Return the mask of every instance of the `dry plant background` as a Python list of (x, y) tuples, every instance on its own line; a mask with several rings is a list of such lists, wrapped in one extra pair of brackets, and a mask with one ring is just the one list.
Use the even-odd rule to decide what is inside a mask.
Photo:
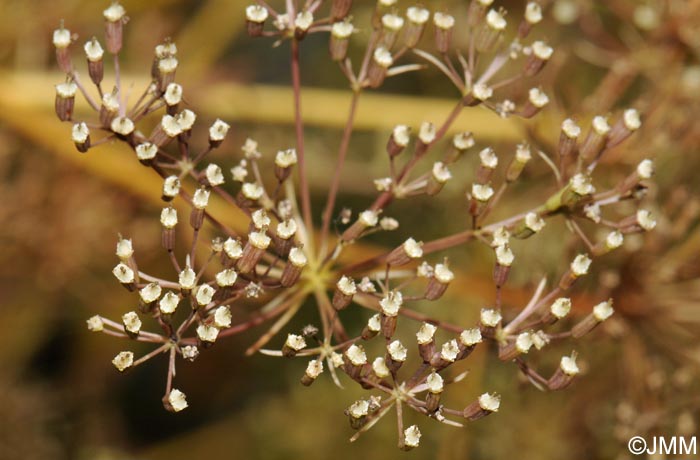
[[(497, 365), (482, 349), (469, 358), (470, 373), (453, 397), (458, 405), (487, 390), (503, 394), (503, 410), (461, 430), (426, 422), (420, 449), (404, 454), (395, 449), (396, 426), (385, 420), (356, 443), (341, 411), (361, 394), (353, 386), (341, 392), (325, 377), (308, 389), (298, 384), (305, 362), (243, 355), (260, 331), (235, 336), (189, 366), (179, 367), (178, 378), (192, 406), (176, 416), (161, 409), (164, 360), (137, 368), (127, 376), (118, 376), (109, 360), (123, 345), (86, 331), (83, 320), (97, 312), (118, 319), (134, 300), (112, 277), (116, 231), (138, 237), (140, 264), (156, 267), (164, 263), (155, 216), (160, 212), (161, 179), (132, 159), (130, 150), (118, 143), (106, 144), (81, 156), (70, 142), (70, 127), (57, 122), (53, 108), (54, 86), (64, 78), (56, 69), (50, 35), (63, 18), (83, 41), (99, 33), (102, 2), (0, 1), (0, 160), (2, 203), (0, 207), (0, 336), (0, 401), (4, 427), (0, 432), (0, 459), (75, 459), (179, 458), (184, 451), (200, 457), (285, 458), (383, 458), (404, 455), (413, 458), (626, 458), (626, 442), (631, 435), (697, 435), (700, 412), (698, 376), (700, 369), (700, 243), (697, 169), (700, 165), (700, 1), (549, 1), (540, 33), (557, 51), (539, 80), (552, 102), (534, 121), (502, 120), (486, 110), (468, 110), (457, 120), (456, 129), (473, 131), (478, 141), (505, 152), (524, 140), (554, 152), (562, 119), (572, 114), (584, 118), (634, 105), (645, 115), (643, 128), (605, 160), (598, 172), (612, 185), (645, 158), (655, 158), (657, 170), (651, 194), (659, 227), (611, 255), (575, 293), (576, 316), (584, 317), (596, 299), (614, 297), (617, 314), (576, 346), (584, 374), (565, 392), (542, 393), (523, 381), (513, 366)], [(154, 46), (170, 35), (179, 47), (178, 79), (205, 126), (220, 117), (234, 126), (216, 159), (237, 156), (246, 136), (263, 139), (269, 151), (295, 142), (286, 49), (272, 49), (270, 40), (252, 40), (245, 35), (244, 3), (237, 0), (180, 1), (154, 0), (149, 2), (123, 1), (130, 17), (123, 55), (124, 80), (142, 88)], [(362, 96), (356, 131), (339, 201), (359, 210), (375, 197), (371, 179), (386, 175), (385, 139), (397, 121), (417, 127), (424, 120), (442, 120), (452, 107), (455, 95), (434, 70), (392, 78), (381, 92)], [(326, 38), (310, 37), (303, 50), (304, 107), (310, 182), (315, 209), (321, 209), (350, 98), (340, 71), (328, 62)], [(452, 313), (455, 322), (474, 323), (479, 307), (492, 301), (491, 252), (473, 248), (450, 260), (463, 276), (459, 285), (451, 286), (443, 301), (469, 305)], [(421, 228), (423, 237), (453, 233), (464, 227), (451, 216), (465, 214), (462, 188), (447, 186), (438, 200), (396, 203), (404, 228)], [(554, 273), (558, 263), (555, 239), (565, 226), (547, 227), (536, 244), (524, 245), (517, 257), (530, 260), (537, 273)], [(514, 270), (503, 297), (513, 302), (526, 300), (533, 287), (531, 274)], [(356, 1), (356, 22), (369, 19), (375, 2)], [(373, 240), (374, 245), (393, 247), (400, 243), (389, 235)], [(463, 2), (430, 2), (457, 12)], [(523, 9), (520, 2), (500, 3), (514, 12)], [(532, 177), (523, 193), (539, 193)], [(314, 321), (313, 308), (296, 326)]]

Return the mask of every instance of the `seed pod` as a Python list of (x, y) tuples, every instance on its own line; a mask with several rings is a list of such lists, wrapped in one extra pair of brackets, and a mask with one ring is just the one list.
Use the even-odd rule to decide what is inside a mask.
[(361, 336), (363, 340), (369, 340), (377, 335), (381, 329), (381, 318), (380, 314), (375, 314), (370, 318), (365, 326), (362, 331)]
[(471, 189), (471, 193), (467, 196), (470, 200), (470, 207), (469, 211), (472, 216), (477, 217), (482, 213), (489, 201), (493, 196), (495, 192), (488, 184), (482, 184), (474, 183)]
[(444, 389), (444, 382), (442, 378), (439, 374), (433, 372), (426, 378), (426, 383), (428, 390), (426, 397), (426, 409), (431, 413), (436, 411), (439, 407), (440, 397)]
[(237, 263), (238, 272), (245, 274), (251, 272), (255, 267), (263, 256), (271, 241), (271, 239), (263, 232), (251, 232), (245, 246), (241, 257)]
[(175, 208), (169, 207), (163, 209), (161, 213), (160, 219), (162, 227), (162, 245), (166, 250), (171, 251), (173, 250), (175, 243), (175, 227), (178, 221), (177, 213)]
[(421, 357), (425, 363), (429, 363), (436, 353), (436, 347), (434, 337), (437, 327), (429, 323), (422, 323), (421, 327), (416, 335), (419, 351)]
[(526, 165), (532, 158), (530, 149), (527, 144), (518, 144), (515, 155), (510, 163), (506, 172), (506, 181), (511, 183), (518, 179), (523, 170)]
[(102, 12), (106, 20), (106, 46), (108, 51), (112, 54), (118, 54), (122, 47), (123, 37), (123, 26), (128, 20), (125, 9), (120, 4), (116, 2)]
[(403, 303), (403, 297), (400, 291), (391, 291), (380, 301), (381, 319), (381, 329), (384, 337), (389, 338), (393, 336), (396, 328), (398, 313)]
[(447, 165), (456, 162), (467, 150), (475, 145), (475, 141), (471, 132), (463, 132), (455, 135), (453, 138), (450, 149), (445, 157), (444, 161)]
[(251, 5), (246, 8), (246, 22), (248, 35), (252, 37), (258, 37), (263, 35), (264, 25), (265, 21), (268, 17), (269, 13), (267, 9), (259, 5)]
[(558, 153), (560, 158), (566, 158), (576, 152), (578, 138), (581, 132), (581, 128), (571, 119), (566, 119), (562, 124), (562, 128), (558, 148)]
[(158, 61), (158, 76), (157, 80), (158, 86), (158, 91), (161, 93), (165, 92), (169, 84), (174, 82), (176, 72), (178, 65), (178, 61), (176, 57), (172, 56), (168, 56)]
[(367, 358), (364, 350), (362, 346), (355, 345), (353, 344), (347, 349), (343, 355), (343, 363), (344, 369), (348, 376), (354, 380), (357, 380), (360, 376), (364, 366), (367, 362)]
[(426, 288), (425, 294), (425, 298), (432, 301), (441, 298), (449, 285), (454, 279), (454, 273), (450, 271), (446, 261), (444, 263), (435, 265), (434, 274), (430, 279)]
[(67, 29), (64, 28), (63, 22), (61, 22), (59, 29), (54, 30), (53, 35), (53, 43), (56, 53), (56, 58), (58, 65), (62, 72), (69, 73), (72, 71), (72, 65), (69, 48), (73, 38), (71, 32)]
[(423, 243), (421, 242), (417, 242), (412, 238), (408, 238), (402, 245), (395, 249), (387, 256), (386, 263), (392, 266), (399, 266), (404, 265), (415, 259), (422, 257), (423, 253), (422, 247)]
[(153, 159), (155, 158), (158, 152), (158, 147), (154, 144), (148, 142), (137, 145), (135, 149), (137, 157), (141, 163), (147, 166), (151, 164)]
[(559, 287), (563, 290), (569, 289), (574, 283), (577, 280), (588, 273), (592, 260), (585, 254), (578, 254), (571, 263), (569, 269), (564, 274), (560, 280)]
[(289, 259), (284, 269), (280, 278), (280, 282), (283, 287), (289, 287), (295, 284), (298, 280), (304, 267), (307, 265), (307, 258), (301, 248), (295, 247), (289, 253)]
[(283, 346), (282, 351), (282, 355), (286, 357), (293, 357), (300, 351), (306, 347), (306, 342), (303, 336), (299, 335), (292, 334), (288, 334), (287, 338)]
[(625, 110), (622, 117), (615, 123), (610, 132), (606, 146), (606, 148), (611, 148), (619, 144), (625, 140), (641, 127), (641, 120), (638, 111), (632, 108)]
[(410, 127), (403, 125), (398, 125), (394, 127), (391, 135), (388, 140), (386, 149), (391, 159), (392, 158), (398, 156), (405, 148), (408, 144), (410, 140)]
[(441, 53), (447, 53), (450, 49), (455, 21), (454, 17), (448, 14), (440, 12), (436, 12), (433, 16), (433, 22), (435, 26), (435, 42), (437, 50)]
[(480, 329), (483, 336), (488, 337), (494, 337), (496, 330), (500, 325), (502, 320), (502, 314), (496, 310), (492, 309), (482, 309), (480, 313)]
[(459, 354), (459, 347), (457, 341), (453, 339), (450, 341), (443, 344), (439, 353), (435, 353), (430, 361), (430, 365), (437, 371), (446, 368), (456, 360)]
[(403, 27), (404, 23), (404, 18), (395, 14), (389, 13), (383, 15), (381, 19), (382, 27), (382, 31), (380, 40), (380, 44), (390, 50), (394, 45), (400, 31)]
[(90, 132), (87, 126), (83, 121), (74, 125), (72, 129), (72, 139), (76, 147), (79, 152), (84, 153), (88, 151), (90, 147)]
[(393, 63), (393, 58), (389, 50), (383, 47), (379, 47), (374, 51), (367, 73), (367, 82), (370, 88), (377, 88), (382, 85), (386, 76), (388, 69)]
[(209, 143), (211, 148), (215, 148), (219, 147), (225, 138), (231, 126), (218, 118), (212, 125), (209, 130)]
[(481, 23), (477, 30), (475, 40), (475, 46), (476, 50), (482, 53), (491, 51), (500, 39), (507, 24), (505, 19), (503, 10), (498, 11), (491, 9), (486, 16), (486, 21)]
[(294, 23), (295, 27), (295, 38), (298, 40), (302, 40), (307, 34), (309, 29), (312, 25), (314, 21), (313, 14), (309, 11), (304, 11), (297, 13)]
[(190, 224), (195, 230), (199, 230), (203, 223), (205, 209), (208, 204), (210, 193), (210, 191), (203, 187), (196, 190), (192, 198), (193, 207), (190, 216)]
[(302, 376), (301, 383), (305, 386), (310, 386), (318, 377), (323, 371), (323, 361), (320, 359), (314, 359), (309, 362), (305, 371), (304, 375)]
[(409, 48), (414, 48), (419, 42), (422, 37), (426, 24), (430, 17), (430, 12), (426, 9), (418, 6), (408, 7), (406, 14), (408, 21), (403, 36), (404, 45)]
[(614, 312), (612, 305), (612, 298), (596, 305), (593, 309), (592, 313), (583, 319), (571, 329), (571, 333), (574, 338), (580, 338), (588, 333), (601, 323), (610, 317)]
[(385, 362), (391, 373), (395, 375), (405, 361), (407, 357), (407, 350), (405, 346), (403, 346), (399, 340), (393, 340), (387, 347), (387, 352), (385, 358)]
[(377, 225), (379, 221), (379, 212), (372, 210), (367, 210), (360, 213), (357, 220), (342, 234), (341, 239), (344, 241), (352, 241), (359, 237), (364, 231)]
[(288, 178), (291, 173), (291, 169), (297, 162), (297, 155), (295, 149), (289, 149), (278, 152), (275, 159), (275, 174), (277, 178), (280, 182), (284, 182)]
[(354, 280), (346, 276), (342, 276), (336, 284), (336, 287), (332, 301), (332, 305), (337, 311), (345, 309), (351, 303), (353, 296), (357, 293), (357, 288)]
[(349, 44), (349, 39), (354, 31), (354, 26), (348, 21), (334, 23), (331, 29), (331, 33), (329, 45), (329, 50), (332, 60), (337, 61), (341, 61), (346, 58)]
[(498, 164), (498, 158), (494, 151), (491, 147), (487, 147), (479, 153), (480, 161), (480, 165), (476, 175), (476, 183), (481, 184), (485, 184), (489, 183), (493, 175), (493, 173)]
[(525, 118), (531, 118), (537, 114), (541, 109), (549, 103), (549, 99), (547, 95), (538, 88), (530, 88), (528, 95), (528, 100), (522, 110), (520, 115)]
[(482, 22), (485, 16), (486, 8), (492, 4), (494, 0), (472, 0), (469, 6), (467, 14), (467, 20), (468, 26), (472, 29)]
[(67, 82), (56, 85), (55, 110), (58, 117), (61, 121), (70, 121), (72, 118), (74, 110), (75, 99), (75, 95), (78, 89), (76, 84), (72, 82)]
[(481, 343), (483, 339), (479, 328), (471, 328), (473, 329), (464, 330), (460, 335), (458, 341), (459, 353), (456, 359), (460, 360), (465, 358), (473, 351), (477, 344)]
[(596, 116), (593, 120), (591, 128), (580, 149), (581, 156), (588, 161), (594, 160), (602, 151), (607, 141), (610, 130), (610, 127), (605, 117), (601, 116)]
[(118, 97), (115, 90), (111, 93), (105, 93), (102, 98), (102, 103), (100, 109), (100, 121), (103, 127), (109, 128), (113, 119), (118, 115), (120, 106)]
[(182, 98), (183, 91), (182, 86), (176, 83), (170, 83), (166, 88), (163, 95), (163, 99), (166, 104), (167, 113), (171, 115), (175, 115)]
[(558, 390), (563, 389), (570, 385), (573, 380), (580, 372), (579, 368), (576, 362), (577, 354), (575, 351), (569, 356), (563, 356), (560, 361), (560, 365), (548, 381), (548, 388), (552, 390)]
[(474, 402), (465, 408), (462, 415), (469, 420), (473, 421), (484, 417), (494, 412), (497, 412), (500, 406), (500, 396), (494, 394), (484, 393)]
[(530, 53), (525, 61), (523, 72), (525, 76), (531, 77), (538, 74), (549, 60), (553, 53), (553, 49), (544, 42), (540, 41), (535, 41), (530, 48)]
[(499, 359), (505, 361), (509, 361), (523, 354), (527, 354), (533, 345), (533, 335), (529, 332), (523, 332), (518, 335), (515, 340), (499, 345)]
[(104, 52), (99, 42), (94, 37), (84, 45), (84, 50), (86, 55), (88, 67), (88, 72), (91, 79), (94, 84), (99, 86), (104, 76), (104, 67), (103, 58)]
[(525, 38), (529, 33), (534, 25), (538, 24), (543, 19), (542, 10), (539, 4), (535, 2), (528, 2), (526, 6), (524, 17), (520, 24), (518, 28), (518, 37), (521, 39)]
[(369, 403), (365, 400), (359, 400), (354, 403), (345, 411), (349, 418), (350, 424), (353, 429), (358, 430), (366, 424), (369, 411)]

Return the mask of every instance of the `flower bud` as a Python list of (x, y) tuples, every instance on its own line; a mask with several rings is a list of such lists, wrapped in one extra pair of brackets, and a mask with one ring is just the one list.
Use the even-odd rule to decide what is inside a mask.
[(367, 357), (362, 346), (352, 344), (345, 352), (343, 356), (343, 363), (345, 372), (347, 373), (349, 377), (355, 380), (359, 377), (364, 365), (367, 364)]
[(199, 354), (199, 349), (195, 346), (189, 345), (182, 348), (182, 355), (184, 359), (190, 362), (192, 362), (197, 358)]
[(455, 361), (459, 355), (460, 349), (457, 340), (454, 339), (443, 344), (439, 353), (434, 354), (429, 364), (437, 371), (445, 368)]
[(222, 262), (224, 266), (229, 267), (236, 261), (242, 257), (243, 253), (243, 248), (239, 240), (236, 240), (232, 238), (228, 238), (224, 243), (223, 251), (222, 256)]
[(571, 119), (566, 119), (562, 124), (562, 128), (558, 148), (558, 153), (560, 158), (565, 158), (576, 152), (577, 145), (577, 141), (581, 133), (581, 128)]
[(480, 328), (473, 328), (471, 329), (465, 330), (460, 334), (458, 342), (459, 352), (456, 360), (460, 360), (465, 358), (473, 351), (477, 344), (481, 343), (483, 340)]
[(115, 91), (112, 93), (105, 93), (102, 98), (102, 101), (100, 109), (100, 121), (103, 127), (107, 128), (110, 127), (112, 120), (118, 115), (120, 106), (119, 99)]
[(470, 200), (470, 214), (475, 217), (479, 216), (482, 213), (489, 201), (493, 196), (495, 192), (488, 184), (483, 184), (473, 183), (471, 189), (471, 193), (467, 196)]
[(380, 302), (380, 308), (382, 315), (381, 320), (382, 332), (385, 338), (393, 337), (396, 327), (398, 314), (403, 304), (403, 297), (401, 291), (391, 291), (384, 296)]
[(175, 227), (178, 221), (177, 212), (173, 207), (163, 208), (161, 213), (160, 220), (162, 227), (162, 245), (166, 250), (171, 251), (173, 250), (175, 243)]
[(436, 12), (433, 16), (433, 22), (435, 26), (435, 41), (436, 47), (440, 53), (447, 53), (450, 49), (455, 21), (454, 17), (448, 14), (440, 12)]
[(389, 13), (383, 15), (381, 19), (382, 28), (382, 32), (380, 41), (381, 45), (389, 49), (395, 44), (398, 34), (403, 27), (404, 23), (404, 18), (395, 14)]
[(430, 373), (426, 380), (426, 384), (428, 388), (428, 392), (426, 396), (426, 408), (430, 413), (434, 412), (438, 409), (440, 400), (440, 396), (444, 389), (444, 383), (443, 378), (438, 374), (434, 372)]
[(532, 27), (540, 22), (543, 18), (541, 6), (535, 2), (528, 2), (526, 6), (524, 17), (519, 26), (518, 31), (518, 37), (522, 39), (526, 37), (529, 33)]
[(514, 260), (514, 255), (509, 246), (507, 245), (496, 246), (495, 252), (496, 254), (496, 262), (493, 273), (494, 282), (497, 288), (499, 288), (503, 286), (507, 280), (510, 270), (510, 268)]

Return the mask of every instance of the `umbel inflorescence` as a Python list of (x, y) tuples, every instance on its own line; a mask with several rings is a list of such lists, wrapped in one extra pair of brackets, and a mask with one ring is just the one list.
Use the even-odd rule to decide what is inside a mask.
[[(612, 299), (602, 299), (582, 320), (569, 320), (571, 287), (589, 272), (592, 262), (624, 244), (625, 235), (654, 229), (655, 218), (638, 204), (653, 173), (653, 163), (646, 159), (622, 181), (610, 189), (597, 190), (592, 177), (602, 157), (640, 127), (640, 116), (634, 108), (613, 116), (595, 116), (587, 130), (571, 119), (563, 120), (556, 152), (542, 152), (523, 143), (501, 157), (491, 147), (477, 149), (471, 132), (446, 135), (462, 111), (481, 106), (503, 116), (533, 117), (550, 101), (535, 79), (555, 51), (532, 34), (544, 13), (536, 2), (528, 3), (521, 18), (514, 19), (488, 0), (472, 0), (465, 15), (456, 16), (414, 5), (404, 10), (393, 0), (378, 1), (370, 24), (354, 25), (351, 15), (352, 0), (287, 1), (279, 10), (261, 0), (245, 9), (248, 35), (288, 42), (295, 118), (296, 146), (280, 146), (272, 168), (265, 168), (257, 141), (247, 139), (239, 162), (227, 172), (209, 159), (225, 140), (231, 125), (218, 119), (208, 129), (208, 144), (193, 146), (191, 133), (197, 124), (197, 114), (184, 103), (182, 86), (177, 83), (177, 46), (169, 40), (156, 46), (149, 85), (134, 102), (129, 101), (121, 83), (119, 56), (127, 17), (124, 8), (115, 2), (104, 11), (106, 34), (103, 44), (95, 37), (83, 43), (91, 87), (87, 87), (74, 66), (71, 47), (77, 39), (62, 25), (53, 35), (59, 67), (68, 77), (56, 87), (56, 112), (60, 120), (72, 123), (72, 139), (80, 153), (112, 140), (126, 142), (140, 162), (163, 178), (162, 245), (173, 268), (169, 275), (155, 276), (139, 270), (132, 240), (119, 237), (114, 277), (134, 295), (134, 308), (116, 321), (97, 315), (86, 321), (90, 330), (129, 340), (153, 343), (154, 349), (143, 357), (123, 350), (111, 362), (123, 372), (163, 354), (169, 361), (163, 402), (167, 410), (178, 412), (188, 407), (185, 394), (173, 384), (177, 363), (192, 360), (223, 339), (273, 320), (273, 324), (248, 351), (304, 359), (301, 383), (311, 385), (325, 370), (340, 387), (342, 380), (353, 381), (369, 392), (367, 397), (351, 404), (345, 412), (358, 436), (395, 408), (401, 449), (417, 447), (422, 433), (416, 425), (404, 427), (403, 411), (409, 409), (446, 424), (461, 426), (463, 420), (475, 420), (499, 410), (500, 396), (488, 392), (456, 409), (441, 403), (442, 392), (466, 375), (453, 372), (452, 364), (467, 358), (477, 346), (494, 348), (500, 361), (513, 362), (537, 388), (555, 390), (567, 387), (579, 372), (575, 352), (560, 358), (558, 367), (544, 376), (525, 359), (554, 341), (579, 339), (613, 314)], [(387, 176), (374, 180), (377, 197), (362, 210), (337, 209), (339, 186), (361, 95), (402, 73), (421, 71), (427, 66), (439, 70), (456, 89), (455, 107), (440, 124), (427, 121), (415, 128), (397, 123), (386, 142)], [(315, 228), (308, 184), (301, 91), (300, 47), (308, 34), (321, 34), (328, 38), (330, 56), (347, 79), (353, 97), (319, 227)], [(566, 220), (581, 249), (550, 285), (541, 279), (526, 305), (503, 305), (501, 292), (518, 260), (510, 245), (512, 238), (537, 240), (536, 234), (553, 218)], [(391, 216), (391, 202), (423, 195), (435, 198), (453, 175), (449, 169), (465, 155), (479, 156), (472, 182), (459, 183), (465, 192), (464, 231), (423, 242), (418, 228), (409, 234), (400, 227), (401, 216)], [(446, 253), (459, 257), (458, 247), (468, 243), (486, 245), (493, 250), (494, 302), (483, 308), (475, 324), (453, 324), (440, 319), (440, 309), (459, 308), (459, 304), (439, 305), (447, 289), (460, 275), (451, 269)], [(543, 203), (501, 220), (491, 219), (492, 213), (534, 157), (552, 171), (551, 194)], [(376, 232), (403, 232), (400, 245), (377, 256), (349, 264), (339, 257)], [(316, 305), (319, 323), (289, 332), (280, 351), (262, 349), (304, 305)], [(235, 232), (210, 211), (210, 198), (218, 197), (246, 222), (247, 232)], [(348, 330), (342, 318), (348, 308), (361, 309), (367, 323), (362, 330)], [(369, 34), (363, 55), (350, 56), (349, 43), (357, 33)], [(86, 101), (94, 116), (78, 120), (74, 108), (78, 92)], [(248, 317), (234, 318), (231, 308), (244, 301), (258, 306)], [(104, 63), (113, 58), (114, 87), (104, 86)], [(505, 87), (526, 88), (515, 101), (497, 97)], [(602, 240), (591, 240), (579, 222), (594, 223)], [(414, 307), (426, 301), (435, 303), (429, 317)], [(205, 229), (219, 236), (204, 241)], [(138, 127), (154, 123), (148, 133)], [(190, 209), (185, 216), (175, 205)]]

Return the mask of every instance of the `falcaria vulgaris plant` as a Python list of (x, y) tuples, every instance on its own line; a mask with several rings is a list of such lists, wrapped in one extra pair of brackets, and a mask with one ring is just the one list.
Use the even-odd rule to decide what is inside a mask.
[[(557, 391), (568, 386), (579, 372), (575, 353), (561, 357), (558, 368), (541, 373), (526, 359), (552, 342), (580, 339), (613, 314), (612, 299), (602, 299), (585, 318), (569, 320), (571, 287), (589, 272), (592, 263), (623, 244), (626, 235), (653, 229), (656, 223), (651, 213), (638, 205), (653, 173), (653, 163), (647, 159), (611, 189), (597, 190), (594, 175), (602, 157), (640, 127), (640, 116), (632, 107), (617, 114), (595, 116), (586, 129), (570, 118), (561, 123), (557, 152), (543, 152), (524, 143), (499, 156), (492, 147), (477, 148), (471, 132), (446, 135), (461, 112), (480, 106), (503, 116), (533, 117), (550, 101), (535, 79), (555, 50), (533, 34), (544, 13), (536, 2), (527, 3), (523, 16), (515, 21), (489, 0), (472, 0), (465, 15), (455, 16), (416, 5), (402, 10), (395, 0), (379, 0), (369, 24), (352, 24), (352, 0), (290, 0), (275, 6), (261, 0), (245, 9), (248, 34), (288, 44), (295, 117), (296, 146), (280, 146), (270, 170), (265, 169), (256, 140), (247, 139), (237, 164), (227, 172), (209, 159), (225, 140), (231, 125), (217, 119), (208, 129), (208, 145), (194, 146), (190, 136), (198, 117), (186, 104), (175, 74), (179, 65), (176, 44), (169, 41), (156, 45), (149, 86), (130, 104), (120, 78), (119, 55), (127, 17), (124, 8), (115, 2), (104, 11), (106, 35), (102, 45), (95, 37), (83, 43), (91, 88), (79, 77), (70, 54), (75, 37), (62, 25), (53, 35), (59, 67), (68, 75), (56, 88), (55, 110), (60, 120), (72, 123), (72, 139), (80, 153), (116, 139), (132, 147), (137, 160), (163, 178), (162, 246), (173, 267), (171, 273), (155, 276), (139, 270), (132, 240), (120, 237), (115, 250), (119, 260), (112, 273), (134, 295), (133, 308), (116, 321), (97, 315), (87, 320), (88, 329), (123, 339), (152, 343), (153, 351), (141, 357), (123, 350), (111, 362), (122, 372), (164, 354), (169, 362), (163, 401), (165, 408), (178, 413), (189, 406), (184, 393), (173, 384), (177, 363), (192, 360), (226, 338), (274, 320), (273, 324), (248, 351), (305, 360), (301, 383), (309, 386), (326, 371), (339, 386), (344, 379), (367, 389), (367, 397), (351, 404), (345, 412), (357, 437), (395, 409), (400, 449), (418, 447), (421, 433), (416, 425), (404, 426), (403, 413), (408, 410), (456, 427), (500, 410), (500, 396), (488, 392), (458, 408), (444, 406), (440, 395), (465, 375), (453, 371), (453, 364), (467, 358), (477, 346), (492, 348), (500, 361), (514, 363), (535, 387)], [(376, 199), (355, 212), (339, 206), (337, 197), (361, 95), (402, 73), (420, 71), (427, 67), (438, 70), (457, 90), (454, 109), (440, 122), (413, 127), (397, 124), (386, 141), (387, 176), (375, 179)], [(330, 57), (346, 78), (353, 95), (319, 225), (315, 223), (310, 194), (301, 91), (300, 55), (306, 35), (327, 35)], [(562, 268), (556, 280), (541, 279), (525, 305), (504, 305), (501, 294), (512, 268), (518, 265), (510, 240), (530, 238), (537, 245), (537, 235), (549, 219), (564, 219), (581, 250), (575, 258), (562, 257)], [(442, 188), (453, 176), (450, 170), (464, 156), (478, 156), (478, 165), (469, 179), (460, 184), (466, 194), (462, 231), (423, 243), (419, 228), (403, 231), (400, 215), (392, 216), (392, 202), (422, 195), (438, 199)], [(481, 309), (478, 324), (453, 324), (440, 318), (440, 312), (460, 304), (440, 305), (445, 291), (461, 277), (448, 261), (460, 258), (460, 247), (468, 243), (489, 246), (493, 253), (493, 303)], [(551, 170), (550, 197), (503, 220), (492, 219), (493, 212), (532, 160)], [(389, 231), (402, 233), (399, 246), (363, 261), (348, 263), (341, 255), (352, 252), (359, 240)], [(318, 324), (289, 332), (281, 350), (262, 349), (304, 305), (318, 309)], [(207, 206), (214, 195), (245, 217), (248, 231), (240, 233), (226, 226)], [(363, 330), (349, 330), (343, 319), (349, 309), (359, 309), (367, 320)], [(73, 109), (79, 92), (94, 113), (93, 119), (77, 120)], [(349, 42), (359, 33), (369, 34), (362, 56), (349, 56)], [(258, 305), (250, 316), (234, 320), (231, 308), (242, 302)], [(113, 60), (114, 88), (103, 85), (105, 63)], [(497, 98), (505, 88), (525, 88), (515, 100)], [(429, 316), (415, 308), (423, 302), (434, 302)], [(219, 236), (208, 242), (201, 237), (206, 227)], [(158, 116), (150, 133), (138, 129)], [(189, 208), (189, 216), (178, 212), (173, 203)]]

